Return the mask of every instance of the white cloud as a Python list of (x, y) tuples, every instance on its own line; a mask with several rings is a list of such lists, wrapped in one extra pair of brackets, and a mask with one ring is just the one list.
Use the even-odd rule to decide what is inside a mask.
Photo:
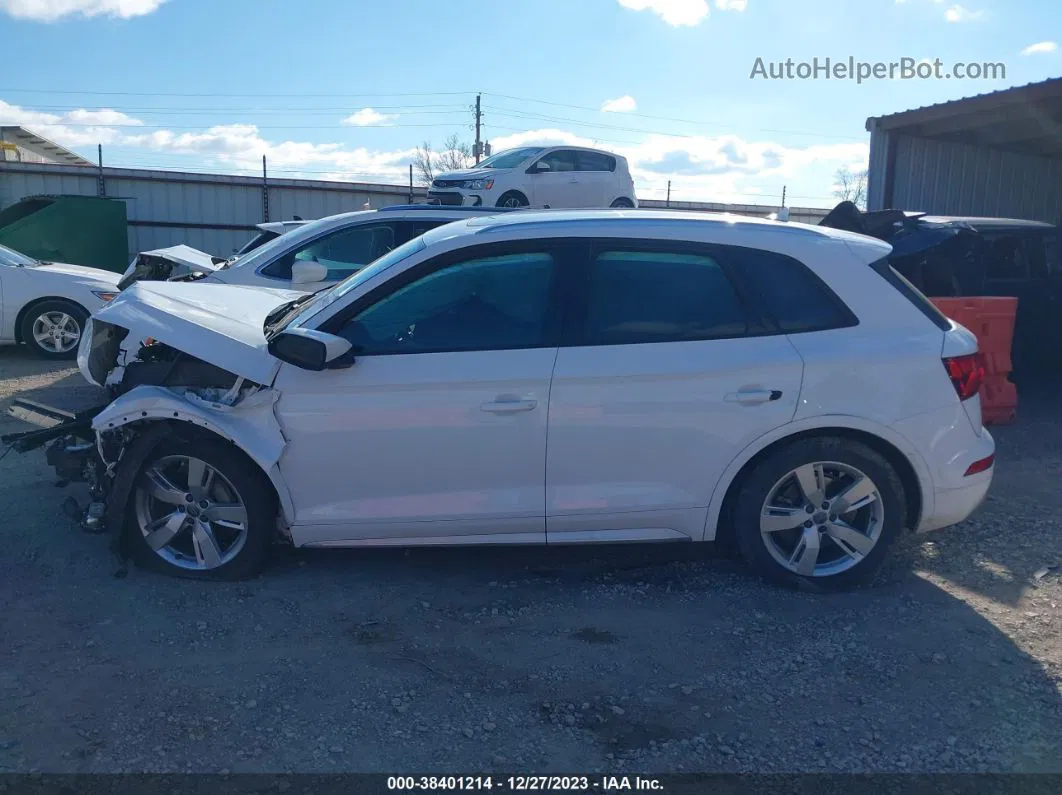
[(674, 26), (696, 26), (709, 16), (710, 10), (707, 0), (618, 0), (619, 4), (626, 8), (637, 11), (649, 10), (661, 17), (668, 24)]
[(623, 113), (636, 111), (637, 104), (634, 98), (629, 95), (624, 96), (608, 100), (602, 104), (601, 110), (605, 112)]
[(94, 110), (77, 109), (64, 114), (63, 121), (77, 124), (139, 126), (144, 123), (140, 120), (129, 116), (124, 113), (110, 109)]
[(85, 17), (110, 16), (125, 19), (150, 14), (159, 8), (167, 0), (0, 0), (0, 10), (15, 18), (44, 22), (51, 22), (73, 15)]
[(381, 126), (387, 124), (397, 116), (392, 115), (382, 114), (370, 107), (365, 107), (342, 120), (343, 124), (354, 126)]
[(715, 0), (715, 5), (717, 9), (724, 11), (735, 11), (742, 12), (747, 9), (748, 0)]
[(976, 20), (980, 18), (984, 15), (984, 11), (978, 10), (970, 10), (961, 5), (956, 4), (948, 8), (945, 12), (945, 18), (948, 23), (956, 23)]
[(1055, 52), (1058, 48), (1058, 44), (1053, 41), (1043, 41), (1025, 47), (1021, 52), (1022, 55), (1029, 55)]

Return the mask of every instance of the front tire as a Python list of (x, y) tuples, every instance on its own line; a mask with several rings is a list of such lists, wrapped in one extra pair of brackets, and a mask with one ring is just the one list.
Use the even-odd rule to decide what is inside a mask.
[(525, 207), (529, 206), (529, 202), (526, 196), (518, 191), (509, 191), (500, 196), (495, 207), (504, 208), (510, 208)]
[(131, 494), (127, 512), (126, 530), (137, 565), (177, 576), (213, 580), (241, 580), (261, 572), (276, 531), (276, 499), (270, 483), (258, 467), (227, 442), (204, 439), (193, 441), (169, 439), (162, 441), (145, 460)]
[(21, 339), (40, 357), (56, 360), (76, 357), (78, 346), (86, 325), (89, 314), (84, 308), (70, 301), (57, 299), (42, 302), (33, 306), (24, 314), (21, 324)]
[(878, 453), (864, 444), (843, 438), (827, 437), (796, 441), (758, 462), (741, 485), (734, 516), (737, 541), (741, 554), (754, 571), (771, 582), (817, 590), (843, 590), (867, 584), (884, 561), (890, 547), (903, 528), (906, 502), (902, 483), (892, 466)]

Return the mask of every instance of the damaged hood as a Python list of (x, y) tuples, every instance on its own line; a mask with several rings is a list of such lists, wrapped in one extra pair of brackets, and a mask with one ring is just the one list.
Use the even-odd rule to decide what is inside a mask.
[(135, 282), (144, 280), (157, 281), (173, 280), (197, 274), (209, 274), (219, 269), (227, 260), (206, 253), (181, 243), (175, 246), (138, 253), (123, 274), (118, 287), (123, 290)]
[[(83, 375), (93, 383), (102, 384), (110, 371), (117, 366), (117, 347), (110, 353), (107, 332), (112, 327), (129, 330), (124, 346), (134, 356), (141, 342), (149, 338), (259, 384), (270, 385), (279, 363), (268, 351), (264, 328), (266, 317), (283, 304), (305, 297), (302, 292), (235, 285), (155, 282), (138, 282), (120, 294), (116, 299), (93, 315), (90, 334), (86, 334), (78, 358)], [(107, 355), (98, 355), (107, 348)]]

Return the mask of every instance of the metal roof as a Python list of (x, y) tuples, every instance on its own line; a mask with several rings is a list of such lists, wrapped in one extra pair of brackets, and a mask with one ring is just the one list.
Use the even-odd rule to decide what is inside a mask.
[(0, 142), (13, 143), (25, 149), (50, 159), (56, 163), (61, 164), (84, 166), (94, 166), (91, 161), (28, 129), (18, 126), (0, 126)]
[(1051, 157), (1062, 156), (1062, 77), (1048, 80), (868, 119), (865, 129), (891, 131), (922, 138), (963, 143), (990, 148)]

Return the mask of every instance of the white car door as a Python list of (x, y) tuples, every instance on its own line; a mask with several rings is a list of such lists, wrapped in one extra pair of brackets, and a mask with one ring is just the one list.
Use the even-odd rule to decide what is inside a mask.
[(592, 206), (586, 191), (586, 186), (578, 169), (578, 159), (576, 150), (557, 150), (544, 155), (532, 168), (532, 172), (528, 174), (531, 193), (529, 199), (532, 205), (554, 208), (579, 208)]
[(667, 241), (638, 242), (603, 240), (587, 250), (584, 288), (558, 356), (551, 392), (547, 473), (547, 533), (549, 542), (702, 537), (708, 503), (724, 469), (749, 442), (793, 418), (800, 390), (804, 362), (784, 335), (767, 335), (764, 323), (736, 291), (726, 272), (706, 248)]
[(278, 417), (288, 444), (279, 464), (295, 503), (295, 543), (324, 544), (442, 543), (460, 537), (464, 543), (544, 542), (544, 481), (549, 388), (557, 350), (553, 290), (554, 254), (548, 241), (470, 247), (426, 261), (359, 299), (323, 326), (353, 342), (358, 358), (350, 369), (312, 372), (283, 365), (276, 380)]

